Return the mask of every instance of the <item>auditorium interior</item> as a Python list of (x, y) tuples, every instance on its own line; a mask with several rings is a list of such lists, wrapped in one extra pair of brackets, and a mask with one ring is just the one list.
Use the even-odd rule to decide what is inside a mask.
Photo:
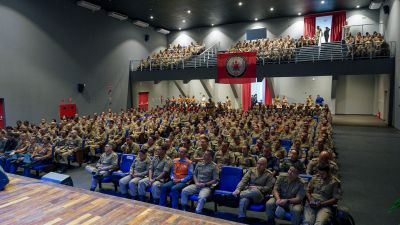
[(0, 0), (0, 224), (194, 224), (395, 225), (400, 223), (400, 96), (400, 0), (213, 0), (194, 1), (66, 0)]

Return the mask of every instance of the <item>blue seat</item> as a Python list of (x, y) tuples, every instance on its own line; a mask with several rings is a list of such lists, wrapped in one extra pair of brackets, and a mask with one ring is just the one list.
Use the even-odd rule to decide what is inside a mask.
[(135, 155), (131, 154), (118, 154), (121, 155), (121, 159), (119, 161), (119, 166), (120, 170), (113, 172), (112, 175), (115, 183), (118, 183), (120, 179), (129, 174), (130, 168), (132, 164), (135, 159)]
[(255, 143), (256, 145), (257, 139), (256, 137), (252, 137), (252, 142), (253, 146)]
[[(227, 166), (223, 166), (221, 169), (220, 176), (220, 180), (219, 184), (214, 192), (213, 198), (216, 199), (219, 197), (225, 196), (227, 195), (231, 195), (233, 191), (234, 191), (241, 180), (243, 176), (243, 169), (239, 167)], [(223, 202), (218, 202), (214, 201), (215, 212), (216, 210), (217, 212), (217, 204), (224, 205)]]
[(288, 139), (281, 139), (280, 142), (281, 142), (281, 146), (285, 148), (287, 152), (289, 151), (292, 145), (292, 140)]

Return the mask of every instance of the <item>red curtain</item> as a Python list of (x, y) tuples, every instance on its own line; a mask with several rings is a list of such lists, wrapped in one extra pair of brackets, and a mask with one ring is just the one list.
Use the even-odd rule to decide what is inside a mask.
[(313, 37), (315, 35), (316, 23), (316, 17), (312, 15), (313, 16), (305, 16), (304, 19), (304, 36)]
[(243, 84), (242, 85), (242, 107), (243, 111), (247, 111), (251, 106), (251, 83), (245, 83)]
[(331, 36), (330, 38), (331, 42), (341, 41), (342, 37), (342, 29), (345, 24), (346, 20), (346, 12), (344, 11), (339, 11), (341, 12), (336, 12), (332, 14), (332, 19), (331, 32)]
[(272, 103), (271, 91), (269, 85), (268, 79), (266, 77), (265, 80), (266, 78), (265, 83), (265, 104), (267, 105), (271, 105)]

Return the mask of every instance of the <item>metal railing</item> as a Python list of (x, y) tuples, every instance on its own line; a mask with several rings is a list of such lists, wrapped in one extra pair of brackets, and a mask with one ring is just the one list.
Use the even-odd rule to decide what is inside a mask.
[[(324, 43), (319, 46), (315, 45), (305, 46), (297, 48), (275, 48), (270, 51), (258, 52), (257, 55), (257, 65), (295, 63), (307, 62), (328, 61), (360, 60), (362, 59), (389, 58), (394, 57), (396, 50), (396, 42), (374, 42), (359, 44), (343, 44), (340, 42), (333, 42), (329, 43)], [(140, 65), (140, 60), (131, 60), (130, 64), (131, 71), (139, 70), (144, 71), (175, 69), (196, 68), (203, 67), (201, 68), (216, 67), (217, 65), (217, 55), (219, 44), (216, 44), (207, 49), (201, 54), (193, 56), (188, 59), (178, 58), (179, 59), (172, 58), (171, 61), (164, 62), (160, 64), (154, 64), (150, 63), (146, 68)]]
[(202, 67), (208, 67), (208, 65), (214, 65), (211, 59), (215, 59), (219, 48), (220, 43), (214, 43), (209, 47), (199, 54), (187, 56), (173, 57), (163, 58), (165, 57), (147, 59), (145, 60), (130, 60), (130, 71), (138, 70), (142, 71), (147, 70), (151, 71), (154, 70), (164, 70), (183, 69), (186, 67), (195, 67), (193, 68)]

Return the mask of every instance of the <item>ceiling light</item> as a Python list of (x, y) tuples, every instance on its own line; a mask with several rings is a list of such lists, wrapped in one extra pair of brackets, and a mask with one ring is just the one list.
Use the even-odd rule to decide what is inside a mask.
[(384, 1), (385, 0), (371, 0), (369, 7), (369, 9), (380, 9)]
[(129, 18), (128, 17), (128, 16), (115, 12), (110, 12), (109, 11), (108, 16), (112, 17), (121, 21), (123, 21)]
[(77, 5), (82, 7), (93, 11), (97, 11), (101, 9), (101, 7), (97, 5), (93, 4), (89, 2), (83, 1), (77, 1), (76, 5), (77, 3)]
[(360, 5), (357, 5), (356, 8), (360, 8)]
[(158, 28), (160, 29), (157, 29), (157, 32), (164, 34), (165, 34), (165, 35), (170, 33), (170, 31), (162, 28)]
[(190, 14), (191, 12), (191, 10), (187, 10), (187, 13)]
[(300, 16), (302, 13), (300, 12), (296, 15)]
[(214, 24), (211, 24), (211, 26), (214, 26)]
[(270, 11), (274, 11), (274, 8), (272, 7), (271, 6)]
[(238, 6), (242, 6), (244, 4), (242, 2), (238, 2)]
[(155, 18), (151, 15), (150, 18), (152, 20)]
[(181, 30), (181, 27), (177, 28), (180, 30)]
[(323, 0), (321, 2), (321, 4), (324, 4), (326, 2)]
[(134, 22), (133, 20), (133, 24), (137, 25), (137, 26), (145, 28), (150, 26), (149, 25), (149, 24), (145, 22), (139, 20), (135, 20)]
[(182, 20), (183, 23), (187, 23), (186, 22), (185, 18), (184, 20)]
[(253, 19), (256, 21), (258, 21), (258, 18)]

